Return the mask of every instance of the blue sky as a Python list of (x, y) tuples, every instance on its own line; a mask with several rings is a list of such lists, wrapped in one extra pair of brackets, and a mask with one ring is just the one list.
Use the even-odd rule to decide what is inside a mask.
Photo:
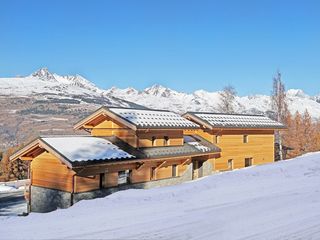
[(281, 71), (287, 88), (300, 88), (311, 94), (320, 93), (320, 1), (274, 1), (270, 0), (252, 1), (247, 0), (237, 1), (165, 0), (153, 1), (125, 0), (107, 1), (74, 1), (70, 0), (32, 1), (0, 0), (0, 76), (4, 77), (29, 74), (41, 67), (46, 66), (51, 71), (60, 74), (81, 74), (104, 89), (113, 86), (124, 88), (130, 86), (141, 89), (156, 83), (181, 91), (191, 92), (197, 89), (204, 89), (210, 91), (220, 90), (224, 86), (230, 84), (234, 86), (240, 95), (259, 93), (271, 93), (272, 78), (277, 69)]

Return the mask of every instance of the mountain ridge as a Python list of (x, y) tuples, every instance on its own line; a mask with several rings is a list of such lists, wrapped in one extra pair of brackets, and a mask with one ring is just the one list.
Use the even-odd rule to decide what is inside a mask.
[[(11, 78), (0, 78), (0, 95), (5, 95), (8, 93), (15, 95), (24, 95), (22, 94), (31, 95), (41, 94), (39, 95), (52, 94), (58, 96), (64, 95), (73, 98), (83, 96), (98, 104), (105, 105), (131, 107), (137, 104), (145, 107), (154, 108), (166, 109), (181, 113), (188, 111), (218, 111), (219, 97), (219, 91), (211, 92), (201, 89), (195, 91), (191, 93), (186, 93), (177, 91), (159, 84), (155, 84), (142, 90), (140, 90), (130, 87), (122, 89), (115, 87), (104, 89), (100, 88), (90, 81), (80, 75), (70, 75), (62, 76), (55, 73), (51, 73), (47, 68), (42, 68), (25, 77)], [(320, 95), (310, 96), (300, 89), (288, 89), (287, 94), (290, 112), (293, 114), (297, 111), (302, 113), (307, 109), (314, 118), (320, 118)], [(271, 111), (271, 105), (270, 96), (262, 94), (253, 94), (245, 96), (236, 96), (234, 107), (238, 113), (266, 114), (266, 112)], [(18, 81), (23, 86), (23, 90), (17, 84), (10, 87), (14, 81)], [(15, 94), (11, 90), (16, 89)], [(5, 81), (6, 79), (10, 79), (10, 81)], [(94, 97), (95, 100), (89, 99)], [(40, 80), (42, 84), (38, 84)], [(26, 81), (31, 84), (28, 85)]]

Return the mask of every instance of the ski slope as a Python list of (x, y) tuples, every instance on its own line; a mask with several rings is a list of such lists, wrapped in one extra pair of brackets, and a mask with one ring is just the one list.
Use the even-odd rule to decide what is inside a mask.
[(128, 190), (116, 193), (104, 198), (79, 202), (71, 208), (44, 214), (37, 214), (33, 213), (26, 217), (4, 217), (0, 218), (1, 239), (171, 239), (229, 239), (320, 239), (320, 152), (305, 155), (296, 159), (217, 174), (194, 181), (174, 186), (144, 190)]

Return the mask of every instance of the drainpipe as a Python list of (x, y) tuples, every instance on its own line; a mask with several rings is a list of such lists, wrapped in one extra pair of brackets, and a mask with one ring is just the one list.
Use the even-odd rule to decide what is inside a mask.
[(29, 183), (27, 187), (28, 187), (28, 200), (27, 213), (30, 213), (31, 211), (31, 190), (32, 180), (32, 176), (31, 163), (29, 160), (28, 165), (28, 175)]
[(73, 206), (74, 199), (75, 185), (75, 178), (76, 174), (75, 173), (72, 177), (72, 188), (70, 200), (70, 206)]

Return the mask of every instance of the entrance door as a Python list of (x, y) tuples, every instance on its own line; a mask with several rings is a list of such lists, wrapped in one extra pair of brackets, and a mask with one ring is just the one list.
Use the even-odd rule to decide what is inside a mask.
[(198, 174), (198, 161), (195, 160), (194, 159), (192, 163), (193, 171), (192, 179), (197, 179), (199, 177)]
[(193, 168), (193, 174), (192, 179), (196, 179), (202, 177), (203, 175), (203, 170), (202, 165), (203, 167), (203, 162), (201, 161), (193, 160), (192, 164)]
[(245, 158), (245, 167), (253, 166), (252, 165), (252, 158)]

